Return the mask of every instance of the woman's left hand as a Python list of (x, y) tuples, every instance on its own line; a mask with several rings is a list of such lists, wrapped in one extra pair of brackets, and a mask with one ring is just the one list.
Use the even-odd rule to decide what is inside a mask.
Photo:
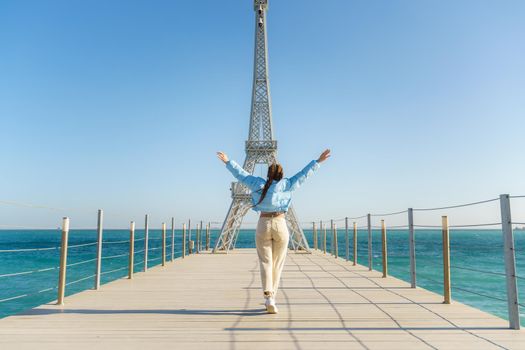
[(317, 160), (317, 162), (321, 163), (322, 162), (329, 158), (330, 156), (330, 151), (331, 153), (330, 149), (326, 149), (319, 157)]
[(221, 152), (217, 152), (217, 155), (219, 159), (225, 163), (227, 163), (229, 159), (228, 160), (228, 156), (225, 153)]

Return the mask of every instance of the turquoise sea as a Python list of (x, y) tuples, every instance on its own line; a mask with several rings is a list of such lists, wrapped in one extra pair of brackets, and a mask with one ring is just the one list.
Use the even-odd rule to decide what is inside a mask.
[[(60, 230), (0, 230), (0, 251), (39, 248), (53, 248), (39, 251), (0, 252), (0, 275), (39, 270), (43, 271), (14, 276), (0, 277), (0, 317), (4, 317), (36, 306), (56, 300), (59, 258)], [(506, 319), (507, 311), (501, 230), (450, 230), (452, 298)], [(69, 238), (69, 246), (84, 245), (69, 250), (68, 258), (67, 281), (66, 296), (94, 287), (94, 282), (96, 247), (92, 243), (96, 241), (96, 230), (71, 230)], [(416, 235), (417, 286), (442, 294), (442, 278), (443, 274), (441, 236), (441, 230), (417, 230)], [(127, 276), (129, 230), (104, 230), (103, 257), (116, 257), (102, 261), (102, 284)], [(388, 235), (389, 274), (409, 282), (408, 234), (407, 230), (389, 230)], [(516, 261), (519, 290), (525, 291), (525, 231), (515, 231)], [(149, 230), (149, 266), (161, 264), (161, 230)], [(136, 230), (135, 235), (135, 271), (140, 274), (143, 270), (144, 231)], [(367, 231), (361, 229), (358, 233), (358, 263), (368, 265)], [(381, 271), (381, 236), (379, 230), (373, 230), (373, 268)], [(242, 229), (236, 247), (254, 247), (254, 229)], [(345, 258), (345, 230), (338, 230), (338, 250), (341, 257)], [(175, 259), (181, 255), (181, 230), (175, 230)], [(525, 296), (520, 296), (521, 310), (521, 322), (525, 325)], [(167, 249), (167, 261), (171, 258), (171, 231), (168, 230)], [(304, 230), (309, 242), (313, 246), (312, 230)], [(217, 237), (219, 230), (211, 230), (212, 247)], [(331, 248), (331, 233), (327, 237), (327, 246)], [(354, 250), (350, 247), (350, 260)], [(353, 241), (350, 232), (350, 245)]]

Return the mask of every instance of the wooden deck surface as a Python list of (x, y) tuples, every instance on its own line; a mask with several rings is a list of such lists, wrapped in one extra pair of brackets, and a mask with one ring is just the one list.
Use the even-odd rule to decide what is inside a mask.
[(381, 273), (316, 252), (312, 254), (296, 254), (292, 252), (288, 255), (277, 302), (280, 312), (274, 316), (264, 312), (257, 257), (254, 249), (238, 249), (228, 254), (202, 254), (177, 260), (164, 267), (156, 267), (145, 273), (137, 273), (133, 280), (122, 279), (105, 285), (98, 291), (90, 290), (66, 298), (64, 307), (49, 304), (0, 320), (0, 349), (66, 349), (71, 350), (96, 349), (301, 349), (525, 349), (525, 332), (509, 330), (507, 321), (456, 302), (450, 305), (441, 304), (442, 297), (422, 289), (411, 289), (407, 283), (394, 278), (381, 278)]

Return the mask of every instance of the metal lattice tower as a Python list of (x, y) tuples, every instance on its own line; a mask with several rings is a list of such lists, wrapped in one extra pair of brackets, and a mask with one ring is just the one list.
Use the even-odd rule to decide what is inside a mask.
[[(249, 134), (248, 140), (245, 144), (246, 157), (243, 167), (247, 172), (253, 174), (256, 164), (269, 164), (277, 162), (277, 141), (273, 139), (271, 104), (268, 73), (268, 59), (266, 25), (266, 13), (268, 6), (268, 0), (254, 0), (255, 18), (255, 43), (254, 72)], [(249, 189), (239, 182), (233, 182), (231, 188), (232, 202), (222, 227), (220, 235), (213, 252), (223, 251), (227, 252), (235, 247), (242, 221), (252, 204)], [(290, 206), (286, 214), (286, 219), (290, 235), (290, 248), (296, 251), (310, 252), (307, 241), (297, 219), (293, 206)]]

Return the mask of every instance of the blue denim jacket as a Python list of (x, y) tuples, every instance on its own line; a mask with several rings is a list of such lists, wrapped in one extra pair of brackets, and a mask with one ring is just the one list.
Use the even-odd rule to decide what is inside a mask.
[[(266, 212), (287, 211), (291, 202), (291, 193), (295, 190), (316, 170), (321, 166), (316, 160), (312, 160), (304, 168), (291, 178), (284, 178), (279, 181), (273, 181), (268, 190), (265, 197), (261, 203), (252, 208), (253, 210)], [(254, 205), (259, 201), (266, 179), (259, 177), (250, 174), (234, 161), (230, 159), (226, 164), (226, 168), (232, 173), (235, 178), (248, 187), (251, 191), (252, 204)]]

